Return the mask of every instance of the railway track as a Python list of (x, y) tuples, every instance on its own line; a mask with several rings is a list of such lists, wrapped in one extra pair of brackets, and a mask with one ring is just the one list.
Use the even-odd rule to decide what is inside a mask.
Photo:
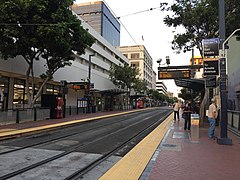
[[(154, 114), (150, 111), (141, 115), (141, 120), (133, 122), (128, 126), (120, 128), (119, 129), (94, 138), (93, 140), (68, 147), (64, 149), (64, 151), (40, 161), (37, 162), (6, 174), (0, 177), (0, 179), (8, 179), (22, 174), (26, 172), (42, 166), (49, 163), (53, 163), (55, 161), (65, 157), (70, 154), (83, 151), (87, 148), (95, 146), (95, 144), (100, 143), (106, 142), (111, 137), (116, 137), (121, 136), (121, 134), (131, 128), (135, 128), (140, 123), (144, 122), (149, 121), (150, 118), (155, 118), (161, 116), (161, 118), (148, 124), (147, 126), (131, 135), (127, 139), (120, 143), (116, 145), (110, 150), (106, 152), (83, 167), (77, 170), (73, 173), (67, 175), (64, 179), (76, 179), (81, 177), (85, 174), (104, 161), (111, 156), (113, 156), (122, 149), (127, 146), (131, 146), (133, 141), (137, 141), (137, 139), (142, 139), (146, 134), (150, 132), (163, 121), (170, 111), (159, 112)], [(130, 114), (127, 119), (126, 116), (118, 118), (117, 122), (104, 124), (97, 127), (87, 129), (87, 130), (80, 132), (69, 133), (69, 134), (48, 140), (49, 141), (40, 142), (19, 148), (3, 152), (0, 155), (0, 157), (6, 155), (26, 149), (35, 147), (41, 145), (47, 144), (59, 141), (63, 139), (75, 137), (79, 136), (83, 133), (88, 133), (97, 129), (108, 128), (114, 124), (122, 123), (136, 116), (136, 114)]]

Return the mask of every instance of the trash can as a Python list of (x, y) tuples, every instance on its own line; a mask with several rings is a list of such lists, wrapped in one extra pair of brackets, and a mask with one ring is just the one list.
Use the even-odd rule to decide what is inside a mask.
[(199, 137), (199, 114), (191, 114), (191, 139), (198, 139)]

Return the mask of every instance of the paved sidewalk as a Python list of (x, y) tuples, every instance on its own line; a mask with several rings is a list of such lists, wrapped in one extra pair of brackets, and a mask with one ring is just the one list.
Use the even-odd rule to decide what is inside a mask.
[[(228, 131), (228, 137), (232, 139), (233, 145), (221, 145), (217, 144), (216, 140), (209, 140), (207, 136), (208, 127), (204, 128), (200, 128), (200, 134), (199, 139), (191, 140), (190, 132), (183, 130), (183, 121), (180, 121), (171, 125), (163, 140), (155, 152), (154, 156), (149, 163), (142, 176), (141, 179), (158, 180), (158, 179), (165, 180), (211, 180), (235, 180), (240, 179), (239, 169), (240, 161), (240, 139), (236, 136)], [(219, 127), (217, 127), (215, 136), (216, 134), (218, 136), (220, 132)]]

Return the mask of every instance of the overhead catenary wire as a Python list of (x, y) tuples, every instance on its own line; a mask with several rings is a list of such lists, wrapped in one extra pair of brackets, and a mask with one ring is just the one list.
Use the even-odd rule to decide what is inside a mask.
[(18, 27), (25, 26), (56, 26), (64, 24), (68, 25), (71, 24), (77, 24), (80, 22), (75, 22), (69, 23), (65, 22), (53, 23), (22, 23), (18, 22), (16, 23), (0, 23), (0, 26), (20, 26)]
[[(21, 27), (26, 26), (57, 26), (63, 24), (76, 24), (79, 22), (69, 23), (65, 22), (55, 23), (23, 23), (18, 22), (14, 23), (0, 23), (0, 26), (17, 26)], [(112, 10), (109, 6), (106, 1), (103, 0), (106, 5), (114, 15), (119, 22), (122, 26), (133, 41), (136, 45), (138, 44), (129, 31), (121, 21), (120, 18), (126, 17), (128, 16), (135, 15), (137, 14), (146, 12), (151, 11), (156, 9), (160, 9), (160, 7), (151, 8), (149, 9), (136, 12), (121, 16), (117, 16)]]
[(160, 7), (154, 7), (156, 8), (152, 8), (145, 10), (140, 11), (133, 13), (128, 14), (121, 16), (117, 17), (117, 19), (118, 19), (129, 16), (134, 15), (145, 12), (150, 11), (157, 9), (160, 9)]
[(126, 31), (135, 44), (138, 45), (139, 49), (142, 50), (136, 41), (133, 37), (128, 30), (121, 21), (120, 18), (123, 17), (124, 17), (137, 14), (153, 10), (158, 9), (160, 9), (160, 6), (155, 8), (151, 8), (146, 10), (140, 11), (133, 13), (122, 16), (117, 16), (109, 6), (105, 0), (102, 1), (106, 4), (106, 5), (116, 18), (116, 20), (117, 18), (119, 22)]

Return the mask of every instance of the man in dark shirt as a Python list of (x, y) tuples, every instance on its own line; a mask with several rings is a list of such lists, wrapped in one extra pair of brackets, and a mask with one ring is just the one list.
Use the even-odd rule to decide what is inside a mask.
[(190, 130), (191, 126), (191, 115), (192, 111), (191, 104), (190, 102), (188, 103), (187, 103), (183, 109), (183, 115), (185, 120), (184, 125), (184, 130), (188, 130), (186, 129)]

